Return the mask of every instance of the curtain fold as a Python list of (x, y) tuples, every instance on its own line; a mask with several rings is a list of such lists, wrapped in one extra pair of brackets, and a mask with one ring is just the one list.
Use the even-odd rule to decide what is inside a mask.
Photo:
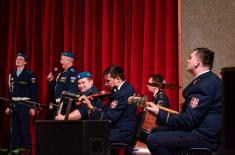
[[(106, 68), (112, 64), (120, 65), (124, 68), (126, 79), (133, 85), (136, 90), (137, 94), (146, 94), (150, 99), (150, 95), (147, 90), (146, 85), (149, 75), (155, 73), (162, 74), (168, 83), (178, 84), (178, 77), (177, 24), (177, 0), (78, 0), (2, 0), (0, 3), (0, 31), (1, 37), (0, 48), (1, 58), (0, 73), (0, 85), (2, 89), (0, 92), (0, 96), (8, 97), (8, 75), (15, 67), (15, 56), (19, 50), (23, 50), (29, 57), (27, 68), (33, 71), (36, 76), (39, 86), (39, 102), (48, 104), (50, 95), (46, 78), (47, 74), (52, 71), (54, 67), (60, 67), (60, 53), (63, 51), (72, 51), (75, 55), (75, 68), (79, 71), (90, 71), (93, 75), (95, 84), (101, 91), (104, 83), (102, 73)], [(4, 114), (6, 103), (0, 105), (1, 106), (0, 123), (1, 131), (0, 145), (7, 145), (9, 131), (8, 125), (9, 117)], [(171, 107), (177, 110), (178, 104), (178, 90), (166, 90), (171, 102)], [(48, 110), (44, 110), (41, 114), (41, 119), (44, 119)]]

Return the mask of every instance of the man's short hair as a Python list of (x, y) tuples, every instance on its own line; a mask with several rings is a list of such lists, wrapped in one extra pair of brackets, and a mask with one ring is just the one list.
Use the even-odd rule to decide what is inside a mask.
[(163, 76), (162, 76), (159, 74), (154, 74), (150, 75), (150, 78), (152, 78), (153, 83), (164, 83), (165, 82)]
[(196, 53), (198, 54), (200, 59), (202, 62), (203, 66), (207, 66), (208, 67), (211, 69), (212, 69), (214, 60), (214, 52), (211, 50), (207, 48), (197, 48), (192, 51), (197, 51)]
[(104, 73), (104, 77), (105, 76), (109, 74), (112, 76), (110, 77), (117, 78), (115, 77), (119, 76), (121, 80), (125, 80), (124, 72), (122, 67), (121, 66), (113, 65), (109, 67), (104, 71), (103, 75)]
[(24, 58), (26, 62), (27, 60), (28, 62), (28, 57), (23, 51), (19, 51), (17, 55), (18, 56), (20, 56)]

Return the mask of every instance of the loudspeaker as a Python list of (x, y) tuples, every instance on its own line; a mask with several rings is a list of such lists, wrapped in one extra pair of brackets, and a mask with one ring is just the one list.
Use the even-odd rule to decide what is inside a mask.
[(36, 155), (107, 155), (110, 153), (109, 149), (110, 121), (101, 120), (95, 121), (96, 120), (73, 121), (68, 121), (42, 120), (36, 120)]
[(223, 115), (223, 131), (222, 138), (223, 142), (221, 143), (225, 146), (223, 146), (224, 152), (223, 154), (229, 155), (231, 154), (235, 154), (235, 142), (234, 144), (235, 136), (235, 90), (234, 92), (235, 86), (235, 67), (231, 67), (227, 68), (223, 68), (221, 74), (222, 72), (222, 95)]

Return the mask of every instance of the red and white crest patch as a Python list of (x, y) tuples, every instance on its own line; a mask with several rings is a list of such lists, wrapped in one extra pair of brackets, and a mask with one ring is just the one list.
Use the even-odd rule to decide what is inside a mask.
[(192, 97), (190, 102), (190, 106), (193, 108), (196, 108), (197, 107), (199, 102), (199, 98)]
[(118, 103), (118, 102), (119, 101), (115, 100), (111, 102), (110, 107), (112, 109), (117, 107)]

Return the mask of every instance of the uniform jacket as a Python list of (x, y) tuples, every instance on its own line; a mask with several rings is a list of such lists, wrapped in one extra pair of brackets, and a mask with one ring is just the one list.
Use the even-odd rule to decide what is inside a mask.
[(78, 90), (77, 81), (76, 77), (78, 73), (77, 72), (74, 68), (75, 67), (71, 67), (69, 68), (65, 71), (62, 72), (57, 76), (56, 83), (54, 82), (49, 82), (49, 87), (53, 89), (51, 90), (54, 90), (54, 97), (56, 98), (60, 98), (61, 96), (62, 91), (68, 91), (74, 93), (78, 93)]
[(221, 114), (222, 110), (221, 103), (221, 80), (213, 73), (210, 71), (201, 75), (196, 78), (184, 89), (183, 94), (185, 101), (185, 107), (181, 114), (177, 115), (173, 114), (170, 114), (160, 110), (158, 114), (158, 118), (167, 125), (171, 126), (177, 129), (182, 130), (191, 131), (197, 135), (206, 139), (209, 141), (214, 142), (218, 141), (221, 127)]
[(161, 93), (160, 91), (154, 96), (153, 101), (155, 104), (158, 104), (164, 107), (167, 107), (168, 109), (169, 105), (169, 101), (168, 98), (164, 92), (162, 91)]
[(119, 90), (118, 90), (110, 95), (110, 99), (108, 103), (100, 109), (96, 108), (92, 113), (91, 115), (91, 119), (100, 120), (110, 120), (111, 122), (111, 134), (110, 141), (113, 142), (120, 142), (132, 144), (136, 128), (136, 112), (137, 108), (135, 104), (129, 104), (128, 101), (128, 97), (133, 96), (135, 92), (133, 87), (126, 81), (125, 81)]
[(9, 95), (10, 99), (13, 97), (26, 97), (30, 98), (30, 100), (35, 102), (37, 101), (37, 97), (38, 89), (35, 76), (33, 75), (31, 71), (27, 70), (23, 70), (19, 75), (19, 76), (16, 75), (16, 71), (12, 72), (9, 76), (9, 91), (10, 89)]

